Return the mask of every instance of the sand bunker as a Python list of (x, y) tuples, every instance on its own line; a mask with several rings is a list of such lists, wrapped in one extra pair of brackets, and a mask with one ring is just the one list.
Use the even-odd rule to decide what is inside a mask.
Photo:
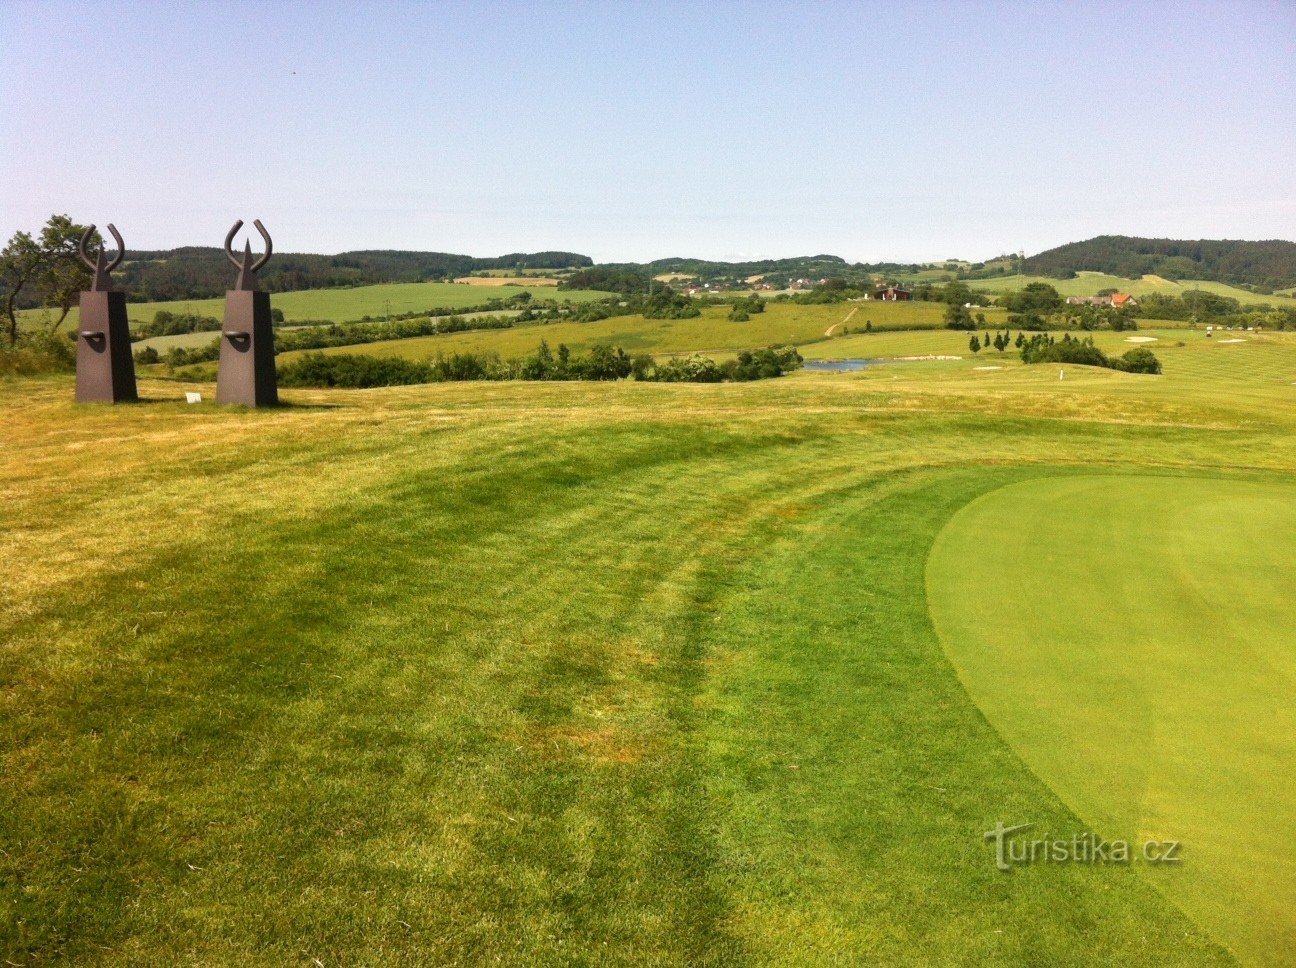
[(1220, 340), (1219, 343), (1222, 344), (1233, 344), (1244, 343), (1248, 341), (1246, 339), (1238, 338), (1231, 338), (1233, 339)]
[(1125, 341), (1129, 343), (1144, 343), (1157, 341), (1158, 338), (1147, 336), (1134, 336), (1130, 337), (1127, 337)]
[(980, 366), (974, 367), (975, 370), (982, 371), (986, 371), (1001, 370), (1003, 367), (995, 365), (989, 365), (987, 366)]

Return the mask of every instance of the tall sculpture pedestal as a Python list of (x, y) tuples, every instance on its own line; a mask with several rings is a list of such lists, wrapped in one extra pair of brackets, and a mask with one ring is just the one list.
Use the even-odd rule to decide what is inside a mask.
[(137, 391), (124, 293), (109, 291), (83, 291), (80, 296), (80, 323), (77, 342), (76, 402), (103, 402), (112, 403), (138, 400)]
[(260, 291), (232, 290), (226, 293), (223, 331), (221, 338), (216, 403), (255, 407), (273, 406), (278, 404), (273, 332), (269, 293)]

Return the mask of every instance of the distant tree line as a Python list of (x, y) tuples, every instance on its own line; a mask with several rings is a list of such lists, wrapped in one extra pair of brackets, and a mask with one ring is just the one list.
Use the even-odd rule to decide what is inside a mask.
[[(592, 266), (590, 257), (569, 252), (513, 253), (491, 259), (446, 253), (372, 250), (328, 255), (280, 253), (258, 274), (262, 287), (270, 292), (357, 286), (393, 282), (419, 282), (451, 279), (482, 270), (570, 269)], [(232, 282), (232, 269), (222, 249), (214, 247), (184, 247), (171, 250), (127, 250), (126, 260), (115, 274), (115, 283), (134, 302), (183, 300), (221, 297)], [(31, 308), (45, 304), (35, 286), (22, 287), (15, 298), (17, 308)], [(61, 233), (66, 238), (79, 239), (79, 225), (75, 233)]]
[(606, 266), (599, 266), (575, 271), (559, 281), (558, 290), (587, 289), (606, 291), (625, 295), (646, 293), (652, 281), (652, 276), (641, 270), (622, 269)]

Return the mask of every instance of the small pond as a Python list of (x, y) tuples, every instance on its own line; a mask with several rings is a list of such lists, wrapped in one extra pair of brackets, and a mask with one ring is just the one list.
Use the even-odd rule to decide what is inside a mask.
[(826, 360), (807, 360), (802, 364), (805, 370), (815, 372), (848, 372), (859, 371), (872, 366), (883, 365), (889, 361), (881, 359), (870, 359), (856, 358), (854, 359)]

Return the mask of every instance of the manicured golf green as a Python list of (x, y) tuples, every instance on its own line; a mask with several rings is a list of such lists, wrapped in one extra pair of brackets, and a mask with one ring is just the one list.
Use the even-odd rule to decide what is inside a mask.
[[(1036, 478), (991, 492), (957, 513), (937, 538), (928, 563), (928, 591), (934, 624), (967, 689), (992, 724), (1039, 777), (1095, 832), (1141, 845), (1148, 839), (1182, 841), (1182, 865), (1133, 865), (1247, 964), (1288, 964), (1296, 946), (1296, 590), (1296, 487), (1290, 483), (1190, 476), (1103, 475)], [(1008, 824), (1038, 820), (1021, 814), (1002, 818)]]

